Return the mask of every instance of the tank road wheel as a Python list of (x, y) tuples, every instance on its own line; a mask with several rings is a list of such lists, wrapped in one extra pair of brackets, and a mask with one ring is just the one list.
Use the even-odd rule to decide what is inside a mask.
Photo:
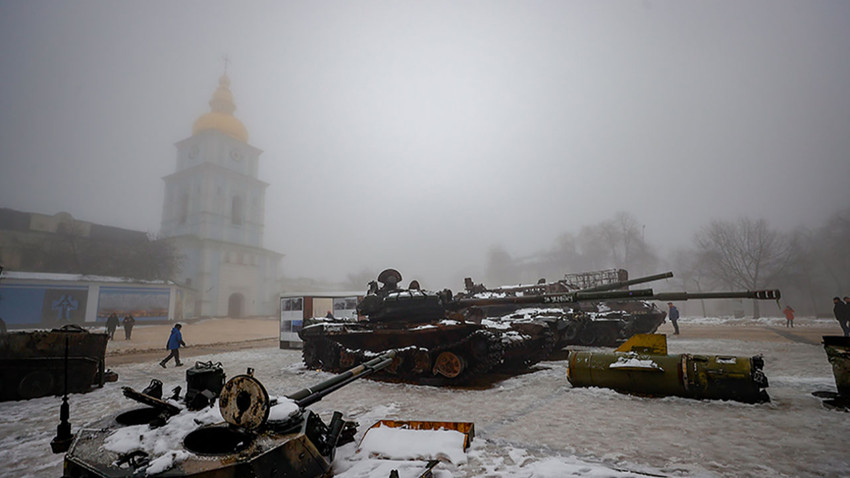
[(345, 370), (351, 368), (355, 366), (359, 363), (359, 358), (357, 354), (347, 349), (343, 348), (339, 353), (339, 367)]
[(433, 371), (434, 375), (440, 374), (447, 378), (453, 379), (459, 376), (465, 368), (465, 360), (460, 356), (448, 351), (444, 351), (437, 356)]
[(581, 327), (580, 323), (576, 321), (570, 320), (565, 327), (561, 335), (563, 342), (569, 344), (576, 340)]
[(427, 350), (422, 349), (418, 349), (414, 352), (413, 361), (413, 365), (412, 372), (416, 374), (421, 374), (431, 369), (431, 363), (430, 356)]
[(54, 385), (53, 375), (46, 371), (40, 370), (31, 372), (22, 378), (18, 385), (18, 393), (23, 399), (27, 399), (45, 396), (52, 392)]
[(617, 347), (617, 332), (610, 328), (605, 327), (600, 329), (597, 334), (594, 344), (598, 346), (607, 347)]

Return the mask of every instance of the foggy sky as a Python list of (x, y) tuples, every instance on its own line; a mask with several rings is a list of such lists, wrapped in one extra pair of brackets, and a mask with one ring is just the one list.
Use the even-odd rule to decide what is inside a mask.
[(23, 2), (2, 0), (0, 10), (0, 207), (49, 214), (66, 211), (83, 220), (158, 233), (163, 201), (163, 178), (176, 170), (176, 142), (190, 136), (193, 122), (207, 111), (227, 54), (237, 116), (247, 127), (252, 145), (262, 150), (259, 179), (267, 182), (265, 247), (285, 254), (282, 273), (338, 281), (359, 270), (392, 267), (432, 288), (460, 287), (463, 275), (481, 273), (489, 247), (498, 244), (517, 257), (550, 248), (557, 236), (629, 211), (645, 228), (646, 240), (666, 250), (691, 245), (694, 232), (714, 219), (766, 218), (772, 227), (818, 226), (833, 212), (850, 206), (850, 8), (848, 1), (683, 2), (679, 1), (561, 2), (284, 2)]

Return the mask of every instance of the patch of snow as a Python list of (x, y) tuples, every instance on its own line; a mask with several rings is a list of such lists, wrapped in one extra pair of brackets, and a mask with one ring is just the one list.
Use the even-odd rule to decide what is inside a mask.
[(399, 460), (441, 460), (456, 464), (466, 463), (467, 459), (463, 449), (465, 434), (455, 430), (416, 430), (381, 426), (367, 430), (357, 452), (371, 458), (383, 458)]
[(300, 409), (294, 401), (284, 396), (276, 397), (277, 403), (270, 408), (268, 420), (275, 421), (282, 421), (286, 420), (293, 415), (297, 413)]
[[(146, 473), (150, 474), (159, 473), (184, 460), (190, 456), (188, 452), (182, 451), (182, 442), (188, 434), (202, 425), (217, 423), (224, 421), (218, 407), (214, 406), (197, 411), (184, 410), (172, 417), (161, 427), (153, 428), (147, 424), (128, 426), (116, 430), (104, 439), (104, 448), (110, 451), (123, 454), (139, 450), (144, 451), (152, 460)], [(158, 471), (152, 471), (151, 467), (155, 467)]]
[(618, 357), (617, 361), (609, 365), (609, 368), (613, 369), (622, 368), (636, 368), (660, 370), (663, 370), (657, 363), (650, 359), (643, 358), (639, 358), (635, 355), (627, 355)]

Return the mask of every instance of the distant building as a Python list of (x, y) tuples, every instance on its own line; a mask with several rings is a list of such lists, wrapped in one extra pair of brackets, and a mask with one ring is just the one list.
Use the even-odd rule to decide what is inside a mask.
[(192, 136), (177, 143), (176, 172), (164, 177), (165, 191), (161, 228), (161, 235), (170, 239), (184, 257), (180, 282), (195, 291), (196, 302), (192, 308), (196, 316), (231, 317), (277, 315), (279, 306), (281, 254), (263, 248), (266, 183), (258, 179), (259, 157), (262, 151), (248, 144), (248, 130), (233, 114), (236, 108), (229, 87), (230, 81), (226, 74), (221, 77), (210, 103), (211, 111), (200, 116), (194, 123)]
[(174, 283), (167, 281), (149, 281), (103, 276), (55, 273), (8, 271), (4, 270), (0, 279), (0, 315), (10, 329), (53, 328), (69, 324), (84, 326), (104, 326), (108, 315), (115, 312), (120, 318), (131, 313), (139, 323), (154, 323), (184, 319), (183, 310), (185, 291)]
[(183, 320), (184, 302), (194, 303), (193, 292), (160, 277), (168, 272), (153, 255), (162, 248), (144, 232), (102, 225), (76, 219), (66, 212), (49, 215), (0, 208), (0, 314), (9, 328), (51, 328), (67, 324), (89, 326), (104, 322), (109, 313), (132, 314), (141, 322)]
[(49, 215), (19, 211), (0, 207), (0, 263), (9, 271), (46, 272), (80, 274), (92, 274), (156, 279), (161, 277), (143, 277), (137, 275), (148, 271), (140, 270), (128, 256), (134, 251), (146, 251), (152, 242), (144, 232), (102, 225), (76, 219), (66, 212)]

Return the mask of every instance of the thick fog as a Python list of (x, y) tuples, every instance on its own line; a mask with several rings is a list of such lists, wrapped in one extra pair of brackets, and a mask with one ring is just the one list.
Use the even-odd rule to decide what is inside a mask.
[(192, 123), (206, 111), (227, 59), (237, 116), (248, 128), (250, 144), (263, 150), (258, 178), (267, 182), (265, 247), (283, 253), (283, 274), (341, 281), (350, 273), (394, 267), (432, 287), (459, 286), (462, 276), (481, 270), (492, 245), (522, 257), (550, 247), (558, 236), (628, 211), (641, 223), (646, 241), (666, 250), (691, 245), (694, 233), (713, 219), (763, 218), (780, 230), (817, 225), (850, 201), (850, 2), (747, 1), (739, 2), (624, 1), (620, 2), (217, 2), (0, 1), (0, 8), (0, 206), (52, 215), (63, 210), (82, 220), (158, 233), (163, 204), (163, 178), (176, 170), (176, 142), (191, 136)]

